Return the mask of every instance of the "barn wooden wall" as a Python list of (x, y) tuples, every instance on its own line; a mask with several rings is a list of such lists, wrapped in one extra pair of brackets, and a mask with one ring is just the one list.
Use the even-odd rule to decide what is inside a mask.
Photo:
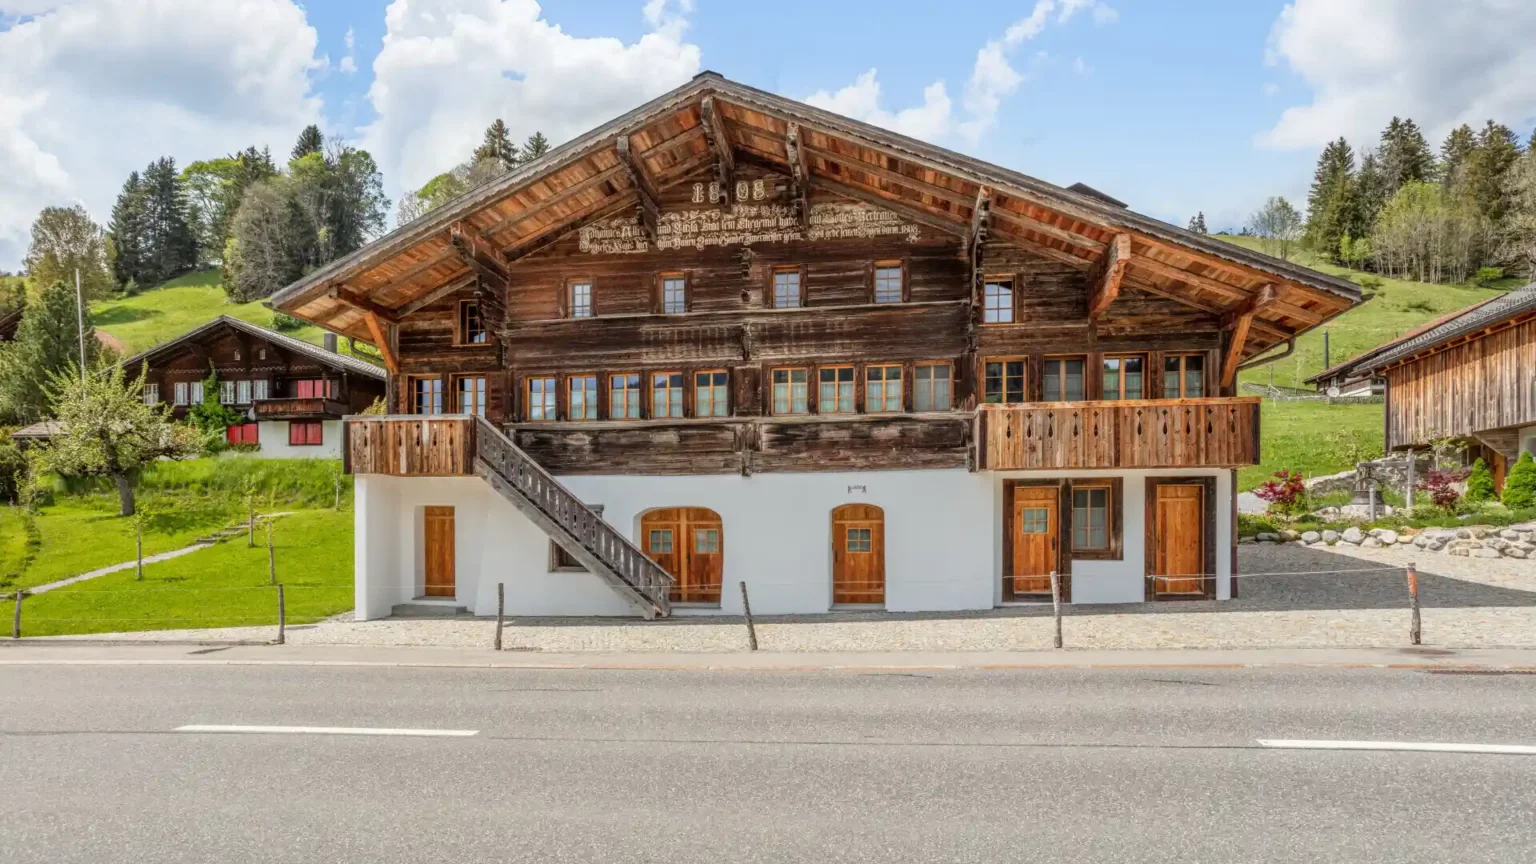
[(1536, 423), (1536, 317), (1523, 322), (1388, 370), (1387, 435), (1388, 447), (1423, 446), (1438, 438), (1469, 436), (1480, 431)]

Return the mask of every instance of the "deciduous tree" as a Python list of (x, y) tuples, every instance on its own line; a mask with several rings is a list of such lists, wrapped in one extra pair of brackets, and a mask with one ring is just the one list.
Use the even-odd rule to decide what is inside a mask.
[(1299, 213), (1285, 198), (1276, 196), (1268, 199), (1263, 206), (1250, 217), (1248, 226), (1254, 234), (1263, 239), (1267, 252), (1284, 260), (1288, 259), (1294, 245), (1301, 235), (1302, 221)]
[(73, 289), (77, 270), (87, 299), (99, 299), (110, 295), (114, 287), (114, 281), (108, 267), (106, 236), (82, 206), (44, 208), (32, 225), (31, 243), (25, 262), (30, 277), (34, 285), (40, 287), (63, 281)]

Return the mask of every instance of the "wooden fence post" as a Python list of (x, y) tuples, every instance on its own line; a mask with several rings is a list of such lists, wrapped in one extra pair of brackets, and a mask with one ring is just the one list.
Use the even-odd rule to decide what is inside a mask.
[(1061, 589), (1059, 572), (1053, 569), (1050, 574), (1053, 607), (1054, 629), (1054, 647), (1058, 649), (1063, 648), (1063, 641), (1061, 611)]
[(269, 517), (266, 523), (267, 547), (269, 562), (269, 584), (276, 585), (275, 572), (275, 554), (273, 542), (272, 525), (272, 521)]
[(256, 511), (254, 493), (253, 493), (249, 503), (248, 540), (248, 548), (255, 548), (254, 533), (256, 518)]
[(498, 652), (502, 650), (503, 646), (504, 608), (504, 595), (505, 583), (500, 581), (497, 585), (497, 608), (496, 625), (494, 641), (494, 649)]
[(749, 651), (758, 651), (759, 646), (749, 602), (747, 585), (743, 580), (740, 584), (745, 624), (747, 629)]
[(17, 590), (14, 595), (14, 606), (12, 638), (18, 640), (21, 636), (21, 627), (22, 601), (25, 594), (25, 590)]
[(1416, 567), (1415, 563), (1411, 562), (1407, 566), (1406, 572), (1409, 591), (1411, 615), (1410, 632), (1410, 645), (1421, 645), (1421, 621), (1420, 602)]
[(277, 585), (278, 609), (278, 633), (276, 644), (281, 645), (285, 644), (286, 638), (286, 621), (284, 587), (281, 583)]
[(137, 515), (135, 516), (136, 536), (136, 581), (143, 581), (143, 576), (142, 525), (142, 519)]

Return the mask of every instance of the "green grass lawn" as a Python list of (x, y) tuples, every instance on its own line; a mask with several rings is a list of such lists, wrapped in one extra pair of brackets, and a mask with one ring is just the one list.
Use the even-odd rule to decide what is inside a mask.
[[(1520, 280), (1508, 280), (1498, 288), (1483, 288), (1461, 285), (1440, 285), (1384, 278), (1374, 298), (1334, 319), (1325, 325), (1330, 334), (1330, 364), (1335, 365), (1399, 336), (1429, 321), (1517, 287)], [(1322, 327), (1301, 336), (1291, 356), (1273, 365), (1273, 384), (1284, 387), (1304, 387), (1303, 380), (1324, 370)], [(1295, 262), (1332, 275), (1356, 280), (1364, 274), (1322, 262), (1304, 251), (1291, 257)], [(1271, 366), (1241, 372), (1240, 381), (1267, 384), (1271, 378)], [(1221, 235), (1219, 239), (1257, 251), (1265, 252), (1259, 238)]]
[(1299, 470), (1307, 477), (1326, 475), (1352, 469), (1357, 462), (1381, 456), (1383, 449), (1383, 404), (1329, 404), (1325, 402), (1283, 402), (1266, 400), (1261, 407), (1261, 464), (1239, 470), (1239, 490), (1253, 489), (1282, 469)]
[[(277, 591), (268, 585), (268, 556), (263, 533), (258, 533), (259, 546), (251, 549), (239, 538), (165, 562), (146, 566), (142, 583), (130, 570), (25, 599), (23, 607), (23, 636), (37, 636), (236, 626), (276, 625)], [(290, 624), (311, 623), (353, 608), (352, 511), (301, 510), (275, 521), (273, 532), (277, 578), (284, 585), (287, 620)], [(11, 621), (13, 601), (0, 602), (0, 620)]]
[[(273, 325), (274, 313), (259, 301), (241, 304), (231, 303), (222, 287), (219, 270), (211, 270), (188, 274), (132, 297), (116, 298), (94, 304), (91, 313), (96, 328), (122, 340), (134, 354), (149, 349), (206, 323), (219, 315), (227, 315), (269, 328)], [(322, 344), (324, 331), (310, 324), (285, 334), (316, 344)], [(347, 352), (347, 345), (343, 339), (341, 349)]]

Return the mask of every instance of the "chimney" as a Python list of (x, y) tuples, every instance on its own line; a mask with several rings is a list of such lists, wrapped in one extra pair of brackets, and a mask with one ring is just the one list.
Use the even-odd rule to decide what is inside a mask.
[(337, 353), (338, 349), (338, 338), (336, 334), (332, 332), (326, 332), (324, 335), (324, 347), (326, 351), (333, 353)]

